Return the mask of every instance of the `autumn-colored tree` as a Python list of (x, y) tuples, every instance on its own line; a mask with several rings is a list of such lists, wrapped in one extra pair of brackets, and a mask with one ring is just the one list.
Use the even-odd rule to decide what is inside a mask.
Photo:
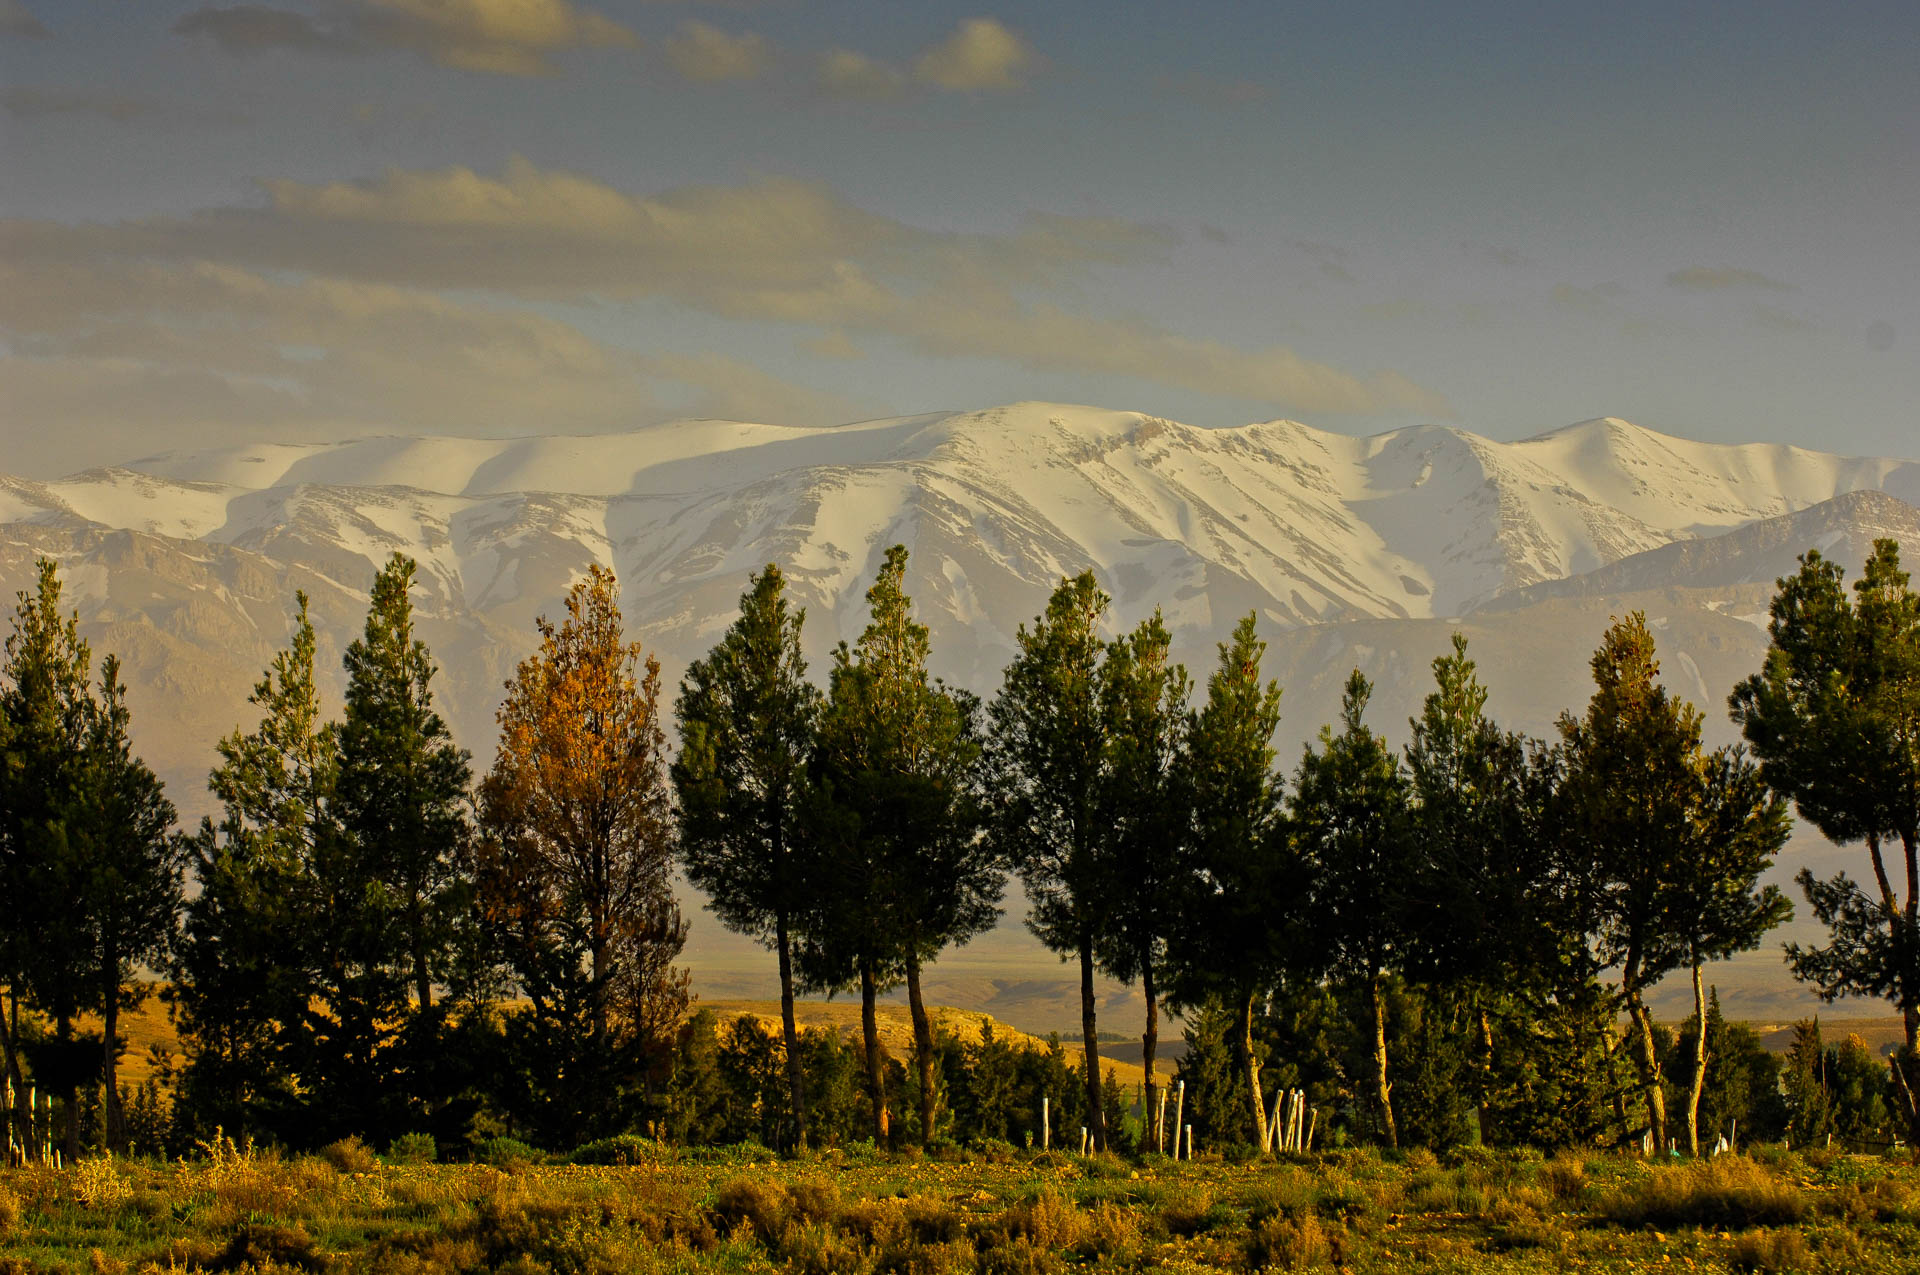
[(688, 1003), (687, 978), (671, 964), (684, 945), (686, 929), (670, 886), (675, 827), (669, 797), (665, 740), (659, 716), (659, 661), (624, 639), (614, 574), (596, 565), (569, 593), (562, 623), (539, 620), (540, 650), (520, 663), (499, 713), (501, 735), (495, 763), (481, 788), (483, 826), (488, 835), (481, 889), (483, 909), (501, 936), (513, 978), (531, 1002), (529, 1031), (568, 1058), (554, 1060), (553, 1096), (544, 1106), (552, 1135), (577, 1137), (620, 1120), (621, 1102)]

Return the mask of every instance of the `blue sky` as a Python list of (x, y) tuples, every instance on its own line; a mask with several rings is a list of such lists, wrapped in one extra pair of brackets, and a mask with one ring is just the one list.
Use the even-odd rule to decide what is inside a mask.
[(204, 441), (407, 433), (589, 432), (692, 413), (815, 423), (1037, 398), (1086, 401), (1219, 425), (1283, 416), (1353, 433), (1436, 419), (1505, 439), (1608, 413), (1687, 436), (1882, 454), (1920, 451), (1920, 9), (1911, 4), (1577, 5), (718, 4), (573, 0), (262, 0), (248, 4), (0, 0), (0, 416), (13, 472), (43, 475)]

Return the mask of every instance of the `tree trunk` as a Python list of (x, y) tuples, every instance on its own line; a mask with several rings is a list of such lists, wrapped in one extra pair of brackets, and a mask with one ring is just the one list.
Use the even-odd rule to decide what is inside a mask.
[(102, 1043), (103, 1047), (102, 1078), (104, 1087), (103, 1118), (105, 1146), (110, 1150), (122, 1150), (124, 1127), (117, 1078), (117, 1036), (120, 984), (117, 977), (119, 966), (117, 955), (110, 949), (105, 968), (111, 972), (104, 987)]
[(784, 912), (776, 915), (776, 934), (781, 990), (782, 1027), (796, 1148), (803, 1150), (807, 1147), (807, 1112), (804, 1083), (797, 1037), (791, 955), (786, 916)]
[[(78, 1160), (80, 1148), (79, 1108), (77, 1083), (69, 1082), (61, 1094), (65, 1112), (64, 1153), (67, 1164), (71, 1164)], [(64, 1044), (72, 1044), (72, 1026), (70, 1018), (63, 1015), (56, 1020), (56, 1038)]]
[(1648, 1108), (1649, 1122), (1655, 1154), (1663, 1154), (1668, 1147), (1664, 1093), (1658, 1066), (1658, 1057), (1651, 1017), (1635, 990), (1628, 997), (1629, 1011), (1639, 1046), (1639, 1067)]
[(1101, 1090), (1094, 990), (1094, 967), (1091, 935), (1089, 931), (1081, 935), (1080, 949), (1083, 1049), (1087, 1098), (1087, 1126), (1091, 1134), (1095, 1151), (1108, 1149)]
[(1686, 1114), (1687, 1133), (1690, 1156), (1697, 1158), (1700, 1154), (1699, 1123), (1699, 1109), (1703, 1091), (1707, 1060), (1706, 1027), (1706, 1003), (1702, 982), (1701, 963), (1696, 952), (1692, 966), (1692, 978), (1697, 1024), (1695, 1058)]
[(1143, 986), (1146, 1002), (1146, 1012), (1142, 1059), (1145, 1078), (1142, 1102), (1143, 1130), (1143, 1152), (1152, 1140), (1156, 1126), (1156, 1113), (1157, 1087), (1155, 1077), (1155, 1067), (1157, 1048), (1157, 1008), (1152, 957), (1143, 953), (1141, 960)]
[(419, 1012), (424, 1015), (432, 1008), (432, 981), (430, 971), (430, 962), (425, 952), (424, 944), (416, 944), (413, 959)]
[(1376, 1092), (1389, 1145), (1396, 1150), (1399, 1146), (1396, 1120), (1391, 1104), (1391, 1086), (1388, 1076), (1388, 1060), (1386, 1034), (1386, 1012), (1381, 990), (1381, 976), (1376, 972), (1368, 984), (1374, 1023), (1374, 1052)]
[(1480, 1134), (1482, 1145), (1494, 1145), (1497, 1140), (1492, 1137), (1492, 1107), (1490, 1099), (1494, 1083), (1496, 1048), (1488, 1010), (1483, 1003), (1478, 1010), (1478, 1025), (1484, 1057), (1483, 1065), (1482, 1090), (1478, 1106)]
[(1252, 1025), (1254, 993), (1248, 992), (1240, 1008), (1237, 1044), (1242, 1053), (1245, 1072), (1248, 1082), (1256, 1145), (1263, 1155), (1269, 1150), (1266, 1116), (1259, 1076), (1260, 1070), (1252, 1035)]
[(872, 958), (862, 957), (860, 963), (862, 1012), (867, 1090), (872, 1110), (873, 1132), (876, 1148), (886, 1144), (889, 1137), (889, 1119), (885, 1098), (883, 1074), (875, 1008), (876, 994), (876, 978)]
[(916, 1066), (920, 1091), (921, 1143), (923, 1147), (930, 1144), (934, 1130), (937, 1105), (934, 1078), (934, 1043), (930, 1020), (925, 1007), (920, 985), (920, 963), (918, 954), (909, 949), (906, 966), (910, 1011), (912, 1016), (915, 1038)]

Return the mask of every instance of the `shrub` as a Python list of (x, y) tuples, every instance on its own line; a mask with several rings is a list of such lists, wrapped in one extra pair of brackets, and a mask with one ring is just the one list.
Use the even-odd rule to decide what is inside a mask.
[(1325, 1231), (1317, 1218), (1309, 1214), (1298, 1218), (1275, 1216), (1253, 1223), (1246, 1246), (1246, 1262), (1250, 1270), (1303, 1270), (1328, 1263), (1333, 1256)]
[(324, 1270), (324, 1259), (314, 1251), (314, 1239), (299, 1227), (265, 1226), (248, 1223), (238, 1229), (218, 1257), (210, 1264), (212, 1269), (225, 1271), (248, 1269), (273, 1270), (283, 1266), (309, 1271)]
[(510, 1137), (495, 1136), (482, 1139), (474, 1145), (472, 1156), (475, 1162), (503, 1169), (519, 1168), (540, 1162), (543, 1158), (540, 1152), (523, 1142)]
[(761, 1244), (771, 1246), (779, 1241), (788, 1223), (788, 1202), (785, 1192), (777, 1185), (755, 1178), (737, 1178), (721, 1185), (711, 1208), (721, 1231), (732, 1231), (743, 1224), (748, 1225)]
[(115, 1209), (131, 1196), (131, 1187), (119, 1171), (110, 1152), (103, 1156), (79, 1160), (74, 1166), (71, 1179), (75, 1197), (89, 1208)]
[(371, 1173), (378, 1169), (379, 1163), (372, 1150), (366, 1147), (357, 1136), (351, 1135), (321, 1148), (319, 1154), (333, 1169), (342, 1174), (355, 1173)]
[(1801, 1233), (1796, 1230), (1756, 1230), (1745, 1231), (1735, 1238), (1728, 1252), (1728, 1263), (1734, 1271), (1779, 1275), (1786, 1272), (1811, 1270), (1813, 1266), (1811, 1255)]
[(1571, 1156), (1562, 1155), (1542, 1165), (1539, 1171), (1540, 1184), (1557, 1199), (1565, 1201), (1576, 1198), (1585, 1188), (1587, 1181), (1586, 1169), (1583, 1162)]
[(0, 1184), (0, 1237), (6, 1237), (18, 1225), (22, 1210), (18, 1196), (7, 1186)]
[(1793, 1185), (1771, 1178), (1765, 1171), (1744, 1158), (1727, 1155), (1654, 1171), (1648, 1176), (1600, 1199), (1597, 1211), (1604, 1219), (1626, 1227), (1739, 1227), (1789, 1225), (1799, 1222), (1807, 1212), (1805, 1200)]
[(438, 1159), (437, 1144), (429, 1133), (411, 1132), (398, 1136), (389, 1146), (386, 1159), (397, 1164), (432, 1164)]
[(661, 1147), (651, 1139), (631, 1134), (622, 1134), (581, 1145), (573, 1150), (567, 1158), (569, 1163), (580, 1165), (627, 1166), (650, 1162), (661, 1158)]

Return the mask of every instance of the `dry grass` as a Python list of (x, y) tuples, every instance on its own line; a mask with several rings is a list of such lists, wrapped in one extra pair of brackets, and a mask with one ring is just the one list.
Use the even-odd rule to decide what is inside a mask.
[(1894, 1272), (1911, 1268), (1920, 1244), (1912, 1203), (1920, 1189), (1920, 1170), (1855, 1156), (1649, 1165), (1633, 1159), (1547, 1160), (1516, 1154), (1393, 1158), (1349, 1151), (1282, 1163), (1140, 1163), (1062, 1156), (1016, 1156), (1003, 1162), (911, 1160), (832, 1152), (744, 1169), (658, 1151), (629, 1165), (454, 1166), (383, 1162), (355, 1144), (295, 1159), (220, 1140), (185, 1162), (93, 1160), (62, 1172), (40, 1167), (0, 1173), (0, 1272), (295, 1270), (433, 1275), (780, 1271), (944, 1275), (979, 1272), (1341, 1270), (1346, 1272), (1638, 1270), (1690, 1260), (1697, 1270)]

